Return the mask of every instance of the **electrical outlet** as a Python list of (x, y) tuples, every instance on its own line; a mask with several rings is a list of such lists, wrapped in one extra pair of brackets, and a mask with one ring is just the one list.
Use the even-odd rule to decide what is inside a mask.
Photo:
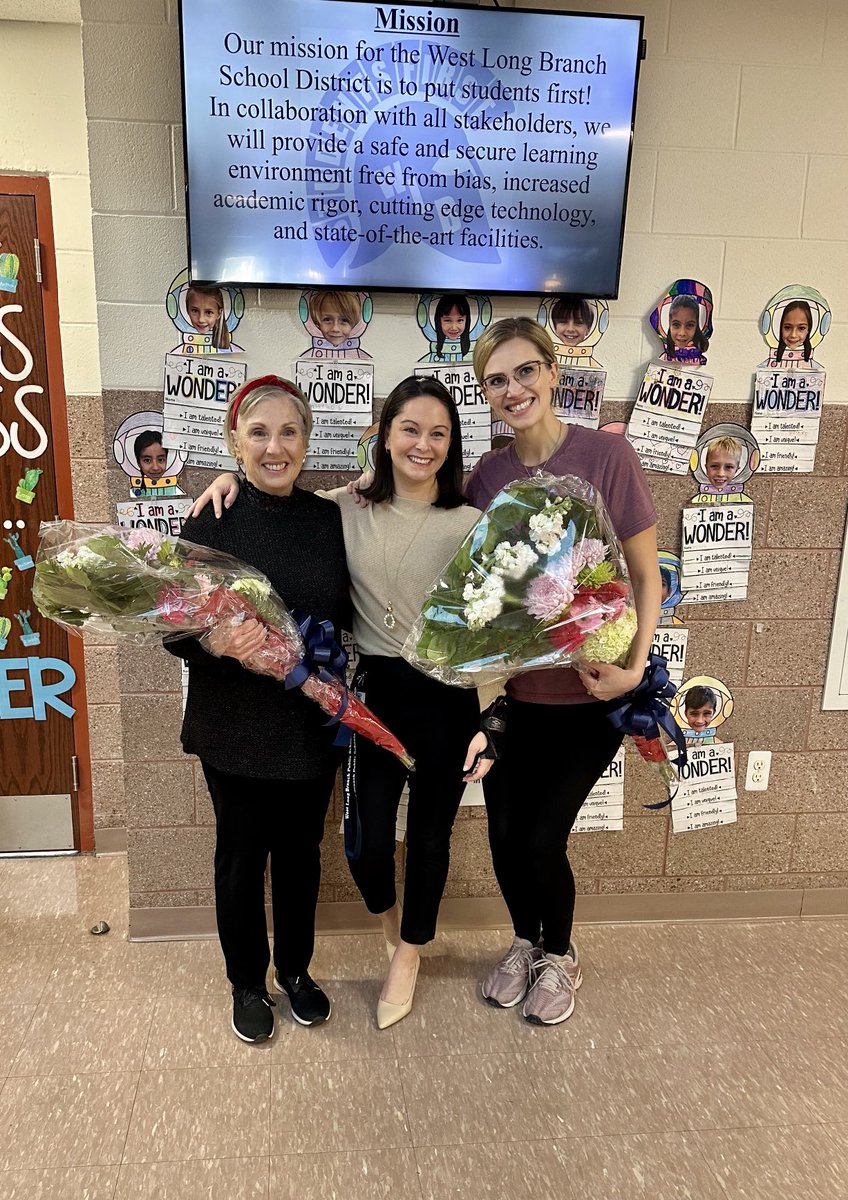
[(766, 791), (768, 786), (772, 752), (767, 750), (751, 750), (748, 756), (745, 789), (749, 791)]

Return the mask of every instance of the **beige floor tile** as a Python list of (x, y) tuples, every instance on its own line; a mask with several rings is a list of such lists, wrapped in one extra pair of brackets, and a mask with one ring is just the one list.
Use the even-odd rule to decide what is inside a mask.
[(186, 1162), (126, 1163), (121, 1167), (114, 1200), (268, 1200), (269, 1160), (265, 1157), (250, 1158), (227, 1158)]
[(4, 1200), (113, 1200), (119, 1167), (99, 1167), (56, 1168), (45, 1170), (11, 1170), (4, 1173), (0, 1179)]
[(24, 1042), (37, 1007), (35, 1004), (17, 1005), (5, 1005), (0, 1005), (0, 1086), (12, 1067), (16, 1054)]
[(192, 1159), (257, 1157), (268, 1154), (269, 1092), (269, 1066), (142, 1072), (123, 1159), (125, 1163), (180, 1161)]
[(313, 1063), (293, 1063), (272, 1067), (271, 1102), (271, 1154), (276, 1155), (317, 1151), (366, 1151), (410, 1146), (410, 1138), (400, 1077), (396, 1063), (378, 1060), (360, 1060), (349, 1062)]
[(269, 1200), (422, 1200), (414, 1154), (411, 1149), (398, 1149), (358, 1152), (291, 1155), (271, 1158)]
[(120, 1163), (138, 1080), (137, 1073), (115, 1073), (107, 1075), (91, 1074), (8, 1079), (0, 1096), (0, 1170), (31, 1168), (36, 1162), (40, 1167), (106, 1165)]
[(724, 1132), (703, 1132), (695, 1135), (695, 1140), (706, 1162), (722, 1183), (730, 1200), (844, 1200), (848, 1192), (848, 1157), (843, 1146), (821, 1126), (804, 1127), (796, 1125), (790, 1128), (743, 1129)]
[(375, 1013), (381, 985), (379, 980), (341, 981), (325, 980), (323, 985), (332, 999), (333, 1007), (330, 1021), (319, 1027), (305, 1028), (293, 1020), (287, 996), (274, 992), (278, 1007), (278, 1029), (272, 1046), (271, 1059), (273, 1063), (352, 1061), (360, 1059), (395, 1059), (395, 1050), (390, 1031), (380, 1031), (376, 1025)]
[(91, 937), (85, 944), (66, 948), (56, 959), (45, 993), (52, 1001), (76, 1004), (95, 999), (110, 999), (116, 1004), (126, 1001), (153, 998), (158, 994), (161, 975), (169, 948), (163, 944), (133, 943)]
[(576, 1196), (606, 1198), (613, 1200), (643, 1200), (647, 1197), (656, 1197), (660, 1200), (728, 1200), (727, 1195), (702, 1157), (692, 1134), (653, 1134), (649, 1135), (571, 1139), (559, 1141), (556, 1145)]
[(40, 1003), (28, 1032), (11, 1067), (10, 1075), (23, 1076), (118, 1071), (140, 1071), (155, 1005), (152, 1000), (117, 1003), (113, 1001), (92, 1000), (82, 1004), (69, 1004), (50, 1001)]
[(419, 974), (412, 1013), (392, 1028), (395, 1046), (399, 1057), (487, 1054), (497, 1052), (514, 1052), (515, 1046), (512, 1030), (516, 1013), (492, 1008), (483, 1001), (476, 980), (430, 976), (428, 961)]
[(166, 996), (205, 995), (209, 997), (224, 997), (230, 1000), (231, 986), (227, 981), (224, 960), (219, 943), (217, 939), (170, 942), (165, 947), (164, 963), (158, 981), (159, 995)]
[(764, 1044), (764, 1049), (789, 1084), (807, 1096), (819, 1120), (833, 1124), (848, 1120), (848, 1044), (844, 1039), (821, 1038), (815, 1042), (802, 1041), (781, 1043), (773, 1040)]
[(202, 993), (198, 995), (160, 996), (155, 1005), (143, 1066), (146, 1071), (190, 1069), (208, 1069), (243, 1066), (250, 1068), (270, 1066), (271, 1048), (279, 1033), (279, 1027), (275, 1032), (273, 1041), (252, 1045), (241, 1041), (231, 1029), (232, 999), (228, 991), (215, 998)]
[(5, 940), (5, 928), (0, 933), (0, 997), (18, 1004), (35, 1003), (40, 999), (51, 977), (54, 965), (58, 957), (60, 948), (59, 944), (8, 944)]
[(80, 856), (60, 859), (4, 860), (0, 874), (0, 923), (5, 944), (51, 943), (61, 945), (91, 937), (89, 930), (95, 921), (106, 919), (115, 935), (124, 936), (127, 928), (127, 893), (126, 856), (99, 859)]
[(326, 935), (316, 938), (315, 951), (309, 970), (312, 977), (320, 982), (341, 981), (351, 981), (382, 978), (386, 968), (386, 958), (383, 938), (380, 934), (366, 935)]
[(814, 1078), (804, 1079), (791, 1071), (778, 1068), (762, 1046), (752, 1043), (745, 1047), (716, 1045), (689, 1045), (657, 1047), (653, 1051), (655, 1068), (662, 1077), (664, 1090), (671, 1098), (679, 1114), (671, 1128), (679, 1130), (714, 1128), (723, 1129), (739, 1127), (810, 1123), (816, 1119), (818, 1090)]
[(399, 1060), (414, 1145), (444, 1145), (488, 1141), (522, 1141), (538, 1138), (540, 1132), (548, 1132), (540, 1107), (534, 1095), (530, 1079), (518, 1054), (472, 1055), (474, 1056), (430, 1057)]
[(502, 1142), (452, 1146), (417, 1147), (416, 1152), (424, 1200), (444, 1200), (448, 1197), (461, 1197), (465, 1200), (504, 1200), (508, 1197), (524, 1200), (529, 1197), (554, 1197), (558, 1200), (567, 1200), (580, 1195), (569, 1187), (569, 1173), (558, 1154), (555, 1141)]
[[(654, 1069), (656, 1050), (626, 1046), (610, 1050), (562, 1052), (549, 1048), (545, 1051), (522, 1055), (551, 1133), (558, 1137), (665, 1132), (675, 1128), (677, 1112), (661, 1074)], [(548, 1030), (555, 1038), (558, 1030)]]

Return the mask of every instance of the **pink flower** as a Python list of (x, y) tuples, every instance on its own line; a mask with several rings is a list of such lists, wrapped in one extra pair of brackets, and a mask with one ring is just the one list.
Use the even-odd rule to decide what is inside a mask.
[(563, 612), (571, 603), (574, 596), (574, 575), (571, 555), (566, 554), (550, 563), (548, 569), (533, 580), (528, 589), (524, 605), (530, 615), (545, 620), (552, 618)]
[(585, 566), (592, 570), (606, 559), (608, 548), (601, 539), (585, 538), (575, 545), (573, 552), (573, 567), (575, 575)]
[(129, 550), (145, 549), (149, 558), (156, 553), (161, 545), (163, 539), (161, 534), (154, 530), (148, 529), (134, 528), (123, 534), (123, 539)]

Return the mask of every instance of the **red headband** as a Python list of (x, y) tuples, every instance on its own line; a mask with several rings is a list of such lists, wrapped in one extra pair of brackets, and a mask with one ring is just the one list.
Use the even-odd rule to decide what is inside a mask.
[(246, 382), (236, 392), (233, 397), (230, 413), (230, 425), (231, 431), (235, 431), (237, 422), (238, 411), (245, 397), (258, 388), (272, 386), (300, 399), (300, 393), (290, 382), (275, 375), (266, 375)]

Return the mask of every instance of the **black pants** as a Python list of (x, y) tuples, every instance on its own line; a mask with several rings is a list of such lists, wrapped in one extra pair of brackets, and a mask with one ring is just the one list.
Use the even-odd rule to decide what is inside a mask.
[(575, 882), (567, 856), (567, 840), (581, 805), (621, 745), (622, 737), (606, 719), (607, 705), (597, 702), (575, 705), (532, 704), (508, 698), (504, 751), (483, 781), (489, 825), (489, 838), (495, 872), (517, 935), (535, 944), (541, 939), (546, 952), (561, 955), (567, 952), (571, 934), (575, 901)]
[[(409, 776), (406, 867), (401, 938), (412, 944), (423, 944), (434, 938), (438, 912), (448, 872), (451, 831), (465, 786), (462, 776), (467, 746), (479, 727), (479, 704), (475, 690), (450, 687), (427, 677), (401, 659), (361, 655), (360, 668), (365, 677), (365, 701), (403, 743), (415, 759), (415, 770)], [(399, 801), (408, 773), (395, 757), (361, 737), (357, 741), (357, 796), (362, 829), (361, 857), (350, 862), (351, 873), (370, 912), (383, 913), (395, 904), (395, 828)]]
[(313, 780), (285, 781), (251, 778), (224, 773), (204, 762), (203, 768), (216, 816), (215, 883), (217, 925), (229, 980), (236, 987), (264, 987), (270, 956), (265, 913), (264, 884), (266, 863), (270, 854), (274, 940), (274, 966), (283, 975), (299, 975), (308, 969), (314, 947), (315, 914), (320, 880), (320, 846), (335, 775), (334, 769)]

